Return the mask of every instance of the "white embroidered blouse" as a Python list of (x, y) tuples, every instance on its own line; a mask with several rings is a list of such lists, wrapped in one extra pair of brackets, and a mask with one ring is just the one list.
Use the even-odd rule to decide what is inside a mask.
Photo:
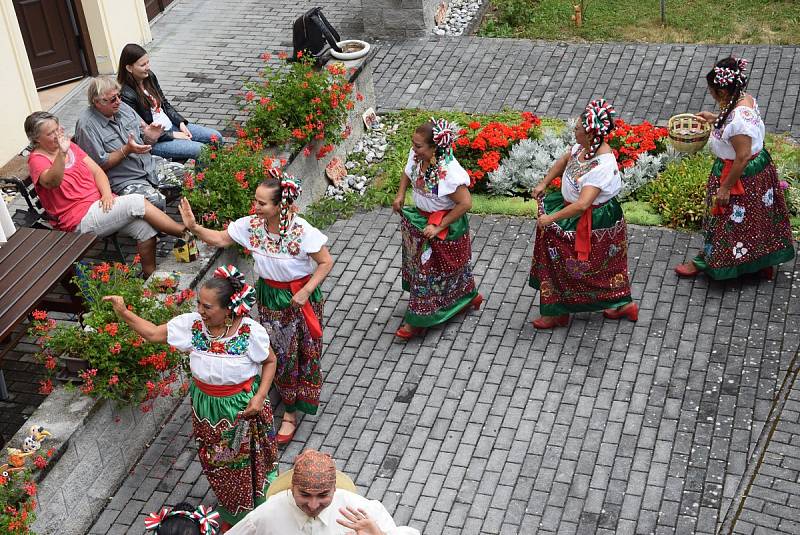
[(257, 322), (249, 318), (243, 318), (237, 332), (228, 337), (212, 341), (198, 312), (178, 315), (167, 323), (167, 343), (182, 352), (189, 353), (191, 373), (197, 379), (210, 385), (233, 385), (242, 383), (254, 376), (260, 374), (262, 363), (268, 358), (270, 342), (266, 330)]
[(329, 238), (298, 215), (294, 217), (287, 234), (285, 246), (281, 249), (279, 235), (267, 232), (263, 220), (254, 215), (241, 218), (231, 223), (227, 229), (228, 234), (235, 242), (251, 251), (255, 264), (254, 273), (261, 278), (283, 282), (289, 282), (313, 274), (317, 265), (309, 255), (320, 251)]
[(460, 185), (470, 186), (470, 179), (467, 173), (455, 158), (446, 164), (446, 175), (432, 189), (427, 186), (424, 178), (420, 173), (420, 163), (415, 161), (413, 149), (410, 149), (408, 159), (404, 171), (411, 181), (412, 189), (412, 195), (415, 205), (421, 210), (427, 212), (433, 212), (452, 209), (456, 204), (448, 196), (456, 191)]
[(602, 191), (594, 202), (595, 205), (604, 203), (617, 195), (622, 190), (622, 181), (616, 159), (612, 153), (606, 153), (597, 155), (588, 161), (580, 159), (578, 155), (581, 149), (580, 143), (572, 146), (570, 158), (564, 171), (562, 178), (561, 192), (566, 201), (572, 203), (577, 201), (584, 186), (594, 186)]
[(738, 106), (730, 114), (721, 128), (712, 130), (709, 140), (709, 147), (712, 153), (719, 158), (733, 161), (736, 157), (735, 149), (730, 141), (731, 137), (738, 135), (745, 135), (751, 138), (751, 156), (755, 156), (764, 148), (765, 128), (757, 103), (754, 107)]

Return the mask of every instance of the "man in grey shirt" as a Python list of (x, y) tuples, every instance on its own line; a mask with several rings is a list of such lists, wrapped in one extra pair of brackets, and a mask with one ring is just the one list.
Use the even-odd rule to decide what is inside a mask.
[(163, 211), (166, 207), (166, 199), (159, 189), (160, 184), (154, 157), (150, 153), (151, 145), (160, 137), (163, 127), (156, 124), (146, 125), (132, 108), (120, 100), (120, 87), (116, 80), (109, 76), (101, 76), (91, 79), (88, 90), (89, 105), (81, 114), (76, 125), (75, 142), (106, 172), (113, 192), (119, 195), (140, 194)]

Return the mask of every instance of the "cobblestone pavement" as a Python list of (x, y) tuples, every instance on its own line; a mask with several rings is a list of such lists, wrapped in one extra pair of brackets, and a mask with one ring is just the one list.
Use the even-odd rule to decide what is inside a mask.
[(758, 469), (743, 505), (742, 512), (736, 524), (734, 533), (742, 535), (781, 533), (800, 534), (800, 519), (796, 513), (800, 508), (800, 461), (798, 451), (800, 443), (800, 383), (796, 380), (800, 369), (800, 363), (795, 362), (793, 367), (787, 375), (788, 381), (793, 383), (774, 432), (763, 456), (762, 463)]
[(533, 111), (538, 114), (563, 118), (577, 116), (590, 99), (604, 97), (612, 101), (625, 120), (665, 123), (674, 114), (713, 108), (713, 101), (707, 93), (705, 74), (717, 60), (732, 53), (751, 59), (749, 91), (757, 97), (768, 130), (791, 133), (800, 138), (800, 108), (797, 101), (800, 88), (800, 47), (679, 45), (614, 43), (606, 44), (572, 44), (511, 39), (490, 39), (477, 37), (443, 38), (433, 36), (380, 44), (374, 61), (377, 101), (382, 111), (410, 108), (451, 109), (475, 112), (499, 111), (505, 108)]
[[(726, 284), (678, 279), (669, 268), (700, 244), (695, 236), (663, 229), (631, 227), (629, 257), (634, 297), (642, 306), (638, 323), (605, 320), (601, 314), (577, 314), (567, 329), (536, 333), (528, 321), (537, 315), (535, 293), (526, 285), (535, 223), (528, 219), (472, 216), (473, 258), (481, 292), (488, 298), (481, 312), (469, 312), (405, 345), (392, 339), (407, 304), (400, 285), (398, 219), (385, 208), (339, 222), (327, 229), (336, 266), (326, 283), (325, 378), (320, 415), (304, 419), (294, 442), (281, 454), (282, 470), (305, 445), (329, 451), (368, 497), (382, 500), (397, 519), (430, 533), (601, 533), (712, 533), (730, 504), (768, 414), (773, 398), (799, 342), (800, 308), (787, 305), (795, 283), (793, 265), (786, 265), (774, 283), (751, 278)], [(190, 433), (188, 404), (181, 406), (93, 528), (92, 533), (142, 532), (142, 514), (182, 499), (214, 501), (198, 463)]]

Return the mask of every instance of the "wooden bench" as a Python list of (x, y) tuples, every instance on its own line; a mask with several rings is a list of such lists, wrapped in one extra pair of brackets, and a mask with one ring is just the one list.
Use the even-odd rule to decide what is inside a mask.
[[(23, 322), (36, 307), (42, 307), (50, 311), (79, 313), (83, 310), (82, 303), (70, 281), (73, 274), (73, 264), (84, 256), (97, 240), (96, 235), (73, 233), (43, 229), (19, 228), (0, 249), (0, 341), (7, 340), (7, 345), (0, 353), (0, 366), (5, 356), (25, 334), (24, 330), (8, 341), (14, 329)], [(59, 282), (67, 291), (68, 298), (60, 299), (46, 296)], [(7, 395), (4, 379), (0, 368), (0, 399), (4, 399)]]

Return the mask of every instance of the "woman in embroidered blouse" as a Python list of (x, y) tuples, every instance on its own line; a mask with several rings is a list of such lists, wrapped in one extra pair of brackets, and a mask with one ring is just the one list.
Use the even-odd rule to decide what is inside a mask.
[[(402, 251), (402, 288), (410, 292), (409, 301), (403, 324), (395, 333), (398, 338), (407, 339), (419, 334), (426, 328), (443, 323), (469, 306), (478, 309), (483, 299), (476, 289), (471, 264), (471, 247), (467, 212), (471, 209), (470, 178), (454, 157), (452, 147), (456, 139), (456, 127), (444, 120), (432, 120), (417, 128), (412, 138), (412, 145), (396, 197), (393, 203), (393, 210), (401, 215)], [(411, 186), (415, 207), (404, 207), (406, 189)]]
[[(589, 103), (575, 127), (576, 144), (555, 163), (532, 193), (538, 200), (539, 214), (529, 284), (540, 291), (540, 318), (533, 321), (534, 328), (545, 329), (568, 325), (569, 313), (603, 310), (606, 317), (613, 319), (626, 317), (632, 321), (638, 320), (638, 306), (632, 301), (628, 274), (626, 224), (616, 196), (622, 187), (617, 161), (604, 138), (614, 129), (615, 110), (607, 101), (600, 99)], [(552, 180), (562, 175), (561, 190), (544, 196), (545, 189)]]
[[(255, 289), (244, 282), (244, 277), (233, 265), (216, 269), (213, 277), (203, 284), (198, 295), (198, 312), (179, 315), (165, 324), (155, 325), (128, 310), (121, 296), (108, 296), (103, 299), (111, 302), (117, 315), (146, 340), (152, 342), (167, 343), (180, 351), (189, 352), (192, 377), (189, 391), (193, 410), (193, 431), (199, 446), (198, 452), (203, 470), (220, 504), (219, 511), (225, 524), (233, 525), (264, 500), (269, 483), (277, 477), (277, 448), (271, 408), (267, 397), (276, 368), (276, 358), (270, 347), (270, 339), (264, 328), (247, 316), (256, 299)], [(257, 446), (251, 453), (251, 440)], [(255, 465), (255, 476), (250, 472)], [(254, 491), (257, 499), (253, 505)]]
[(217, 130), (189, 122), (172, 106), (162, 91), (155, 73), (151, 72), (149, 57), (145, 49), (138, 44), (130, 43), (123, 48), (120, 55), (117, 80), (121, 87), (121, 99), (128, 105), (148, 124), (155, 123), (163, 126), (163, 132), (157, 142), (152, 147), (152, 153), (165, 158), (182, 160), (198, 158), (204, 145), (221, 142), (221, 134)]
[(764, 145), (765, 129), (756, 100), (745, 91), (747, 85), (746, 60), (730, 57), (719, 61), (706, 77), (710, 93), (723, 111), (718, 115), (705, 111), (697, 114), (700, 119), (714, 123), (708, 146), (717, 158), (708, 177), (706, 202), (709, 211), (703, 223), (704, 249), (692, 261), (676, 266), (675, 271), (679, 276), (692, 277), (701, 272), (716, 280), (730, 279), (745, 274), (758, 272), (763, 278), (772, 279), (777, 265), (795, 258), (788, 210), (775, 167)]
[(252, 252), (255, 272), (259, 279), (256, 285), (261, 323), (269, 334), (278, 362), (275, 383), (285, 408), (283, 420), (277, 436), (278, 444), (290, 443), (297, 427), (297, 410), (312, 415), (317, 413), (322, 383), (321, 369), (323, 297), (319, 287), (333, 267), (333, 261), (326, 246), (327, 237), (303, 219), (294, 214), (293, 203), (299, 197), (301, 190), (299, 182), (293, 177), (272, 169), (271, 177), (262, 182), (255, 192), (255, 214), (241, 218), (231, 223), (225, 231), (209, 230), (197, 224), (187, 199), (182, 199), (180, 209), (185, 226), (200, 239), (212, 246), (225, 247), (237, 243)]

